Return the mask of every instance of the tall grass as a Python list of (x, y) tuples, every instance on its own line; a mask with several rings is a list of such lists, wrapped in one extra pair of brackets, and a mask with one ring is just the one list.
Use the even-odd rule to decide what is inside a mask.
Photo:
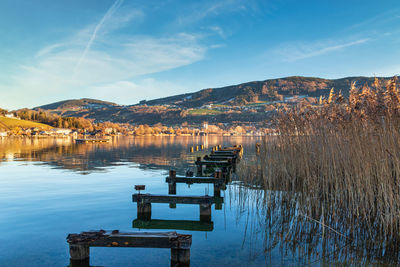
[(335, 241), (336, 246), (345, 245), (346, 249), (352, 248), (355, 253), (371, 255), (376, 258), (384, 257), (399, 261), (400, 229), (400, 96), (397, 79), (393, 78), (384, 89), (376, 79), (372, 89), (366, 84), (361, 89), (353, 85), (350, 91), (349, 101), (331, 91), (330, 97), (318, 106), (303, 106), (280, 114), (276, 122), (278, 135), (274, 140), (264, 139), (258, 161), (242, 166), (241, 177), (247, 184), (256, 183), (264, 189), (263, 201), (258, 201), (258, 208), (263, 211), (268, 221), (272, 223), (279, 222), (281, 241), (290, 240), (291, 244), (308, 244), (311, 248), (314, 241), (324, 250), (332, 247), (331, 241)]

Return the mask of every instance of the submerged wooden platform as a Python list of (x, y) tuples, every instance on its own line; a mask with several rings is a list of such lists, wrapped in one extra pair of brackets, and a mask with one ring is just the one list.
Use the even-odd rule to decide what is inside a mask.
[(69, 234), (67, 238), (70, 250), (70, 267), (83, 266), (89, 266), (90, 251), (90, 247), (131, 247), (154, 248), (171, 248), (171, 266), (190, 266), (190, 249), (192, 241), (192, 236), (190, 235), (179, 234), (175, 232), (163, 232), (159, 233), (155, 232), (130, 232), (122, 233), (117, 230), (111, 231), (98, 230), (98, 231), (81, 232), (80, 234)]
[(199, 204), (197, 205), (206, 204), (223, 203), (223, 198), (221, 197), (207, 196), (209, 195), (201, 196), (186, 196), (164, 195), (141, 194), (140, 194), (133, 194), (132, 196), (132, 200), (133, 202), (137, 202), (138, 204), (153, 203), (162, 203), (185, 204)]
[(132, 223), (132, 228), (147, 229), (171, 229), (191, 231), (213, 231), (213, 222), (207, 222), (187, 220), (161, 220), (157, 219), (145, 220), (135, 219)]

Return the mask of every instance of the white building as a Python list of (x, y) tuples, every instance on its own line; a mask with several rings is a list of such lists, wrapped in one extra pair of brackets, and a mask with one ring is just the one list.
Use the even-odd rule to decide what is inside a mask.
[(50, 130), (52, 134), (61, 135), (69, 135), (72, 131), (71, 129), (61, 128), (55, 128)]

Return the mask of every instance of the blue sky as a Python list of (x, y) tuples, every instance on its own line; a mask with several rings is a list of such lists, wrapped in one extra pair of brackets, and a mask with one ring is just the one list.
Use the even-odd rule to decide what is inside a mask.
[(179, 1), (131, 0), (1, 0), (0, 8), (0, 107), (11, 109), (36, 106), (67, 99), (87, 97), (111, 101), (121, 104), (134, 104), (143, 99), (149, 99), (252, 81), (296, 75), (335, 78), (351, 76), (391, 76), (400, 73), (400, 2), (396, 0), (375, 1), (371, 0), (324, 1), (264, 0)]

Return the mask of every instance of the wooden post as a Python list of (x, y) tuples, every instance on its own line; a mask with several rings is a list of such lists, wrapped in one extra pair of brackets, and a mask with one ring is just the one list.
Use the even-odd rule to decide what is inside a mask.
[(214, 196), (219, 197), (221, 197), (221, 185), (217, 183), (215, 183), (214, 186)]
[(175, 248), (171, 248), (171, 267), (190, 267), (190, 249)]
[(198, 151), (199, 151), (199, 147), (200, 146), (196, 145), (195, 150)]
[(174, 179), (176, 176), (176, 171), (172, 170), (169, 171), (169, 176), (171, 180), (172, 181), (168, 183), (169, 189), (168, 194), (172, 194), (175, 195), (176, 193), (176, 183)]
[(204, 149), (204, 145), (202, 145), (200, 147), (202, 151)]
[(222, 146), (220, 145), (218, 145), (218, 150), (221, 150), (222, 148)]
[[(202, 176), (203, 175), (202, 168), (202, 164), (197, 164), (197, 174), (198, 176)], [(201, 162), (201, 157), (197, 157), (196, 163), (197, 162), (201, 163), (199, 162)]]
[[(221, 184), (219, 183), (215, 183), (214, 186), (214, 197), (221, 197)], [(214, 178), (217, 179), (222, 179), (222, 171), (219, 170), (214, 173)]]
[(222, 203), (215, 203), (215, 210), (222, 210)]
[(151, 220), (151, 203), (142, 203), (138, 202), (137, 205), (137, 218), (141, 219), (142, 220)]
[(69, 244), (70, 258), (70, 266), (73, 267), (89, 267), (89, 263), (90, 259), (89, 260), (90, 252), (89, 245), (87, 244)]
[(170, 183), (168, 183), (168, 194), (175, 195), (176, 195), (176, 183), (174, 182)]
[(190, 147), (190, 152), (194, 152), (194, 148), (192, 147)]
[(200, 204), (200, 221), (203, 222), (211, 222), (211, 204)]

